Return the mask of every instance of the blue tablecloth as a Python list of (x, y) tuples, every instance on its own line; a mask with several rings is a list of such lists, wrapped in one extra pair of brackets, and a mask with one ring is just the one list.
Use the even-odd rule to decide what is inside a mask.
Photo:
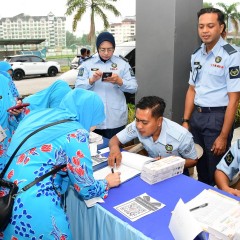
[[(129, 181), (124, 183), (117, 188), (110, 189), (109, 195), (104, 204), (98, 204), (93, 207), (88, 209), (83, 201), (75, 193), (73, 189), (70, 189), (67, 198), (67, 211), (70, 219), (70, 223), (73, 234), (75, 240), (85, 239), (90, 240), (129, 240), (144, 239), (167, 240), (173, 239), (172, 235), (168, 227), (173, 209), (180, 198), (185, 202), (190, 200), (197, 195), (204, 189), (213, 189), (223, 193), (222, 191), (183, 175), (179, 175), (153, 185), (149, 185), (138, 177), (133, 178)], [(134, 222), (132, 222), (125, 217), (113, 208), (113, 207), (144, 193), (146, 193), (157, 200), (167, 205), (163, 208)], [(224, 193), (229, 196), (233, 197), (234, 196)], [(236, 196), (235, 198), (239, 200)]]

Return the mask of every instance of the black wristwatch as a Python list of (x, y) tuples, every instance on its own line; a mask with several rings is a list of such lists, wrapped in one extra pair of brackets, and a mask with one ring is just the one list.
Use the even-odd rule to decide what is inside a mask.
[(189, 119), (186, 119), (182, 118), (182, 123), (186, 122), (189, 123)]

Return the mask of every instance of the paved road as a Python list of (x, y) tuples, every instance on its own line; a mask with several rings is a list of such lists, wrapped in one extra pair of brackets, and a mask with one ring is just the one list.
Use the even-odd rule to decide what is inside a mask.
[(60, 72), (57, 76), (53, 77), (41, 77), (37, 76), (27, 77), (22, 80), (18, 81), (14, 81), (17, 88), (20, 94), (20, 95), (24, 96), (32, 94), (45, 88), (49, 86), (58, 79), (61, 79), (58, 77), (62, 74)]

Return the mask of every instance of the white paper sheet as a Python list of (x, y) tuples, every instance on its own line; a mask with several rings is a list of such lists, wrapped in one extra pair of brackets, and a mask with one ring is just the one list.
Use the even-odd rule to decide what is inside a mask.
[(187, 207), (183, 202), (181, 198), (176, 205), (171, 217), (169, 225), (169, 228), (175, 240), (193, 240), (198, 234), (202, 232), (202, 229), (199, 223), (194, 218)]
[(130, 220), (133, 221), (135, 221), (141, 218), (158, 210), (164, 207), (166, 205), (149, 196), (149, 195), (145, 193), (141, 195), (128, 201), (118, 205), (114, 207), (114, 208)]

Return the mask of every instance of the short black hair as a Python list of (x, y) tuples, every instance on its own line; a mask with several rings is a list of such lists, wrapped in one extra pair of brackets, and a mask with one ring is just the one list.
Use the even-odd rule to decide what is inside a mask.
[(222, 11), (216, 8), (210, 7), (208, 8), (202, 8), (197, 14), (198, 18), (198, 20), (200, 16), (207, 13), (216, 13), (218, 16), (218, 21), (220, 25), (225, 24), (224, 19), (225, 17)]
[(91, 53), (90, 52), (89, 48), (88, 50), (87, 48), (87, 54)]
[(81, 54), (82, 55), (86, 53), (87, 51), (87, 49), (85, 48), (81, 48), (80, 52)]
[(152, 117), (157, 118), (162, 117), (165, 109), (166, 105), (165, 101), (161, 98), (156, 96), (145, 96), (147, 97), (143, 97), (136, 105), (136, 109), (138, 108), (143, 110), (147, 109), (151, 109), (152, 111)]

